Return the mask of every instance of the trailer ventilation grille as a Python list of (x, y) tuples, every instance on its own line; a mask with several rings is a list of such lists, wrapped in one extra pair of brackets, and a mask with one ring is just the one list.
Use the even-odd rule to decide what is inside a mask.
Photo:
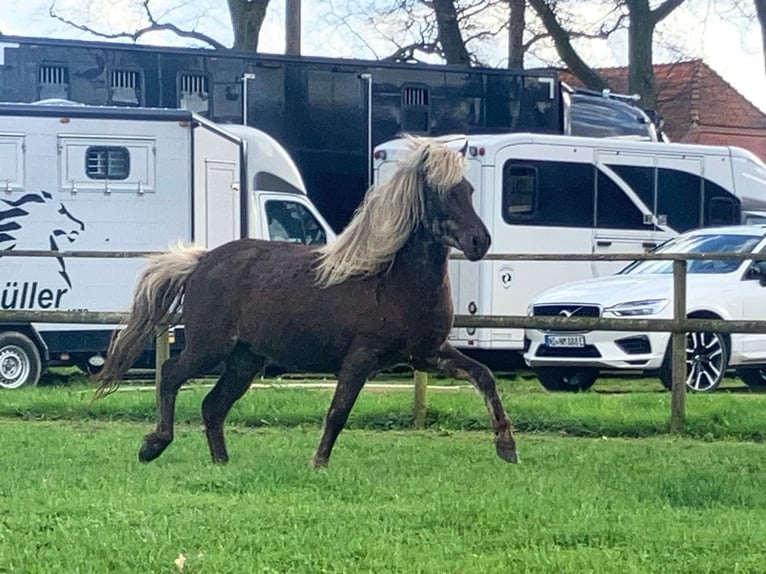
[(140, 75), (138, 71), (122, 70), (113, 70), (110, 77), (111, 95), (112, 102), (119, 105), (130, 105), (137, 106), (141, 104), (140, 91)]
[(69, 85), (68, 70), (65, 66), (53, 65), (41, 65), (38, 72), (38, 80), (41, 85)]
[(69, 99), (69, 71), (67, 66), (42, 64), (38, 70), (38, 100), (55, 99)]
[(210, 110), (209, 86), (208, 77), (204, 75), (196, 74), (181, 74), (179, 80), (179, 107), (196, 113), (205, 114)]
[(130, 156), (128, 148), (117, 146), (92, 146), (87, 149), (86, 156), (86, 171), (88, 178), (98, 180), (123, 180), (128, 178), (130, 171)]
[(403, 131), (415, 133), (428, 133), (430, 121), (429, 93), (429, 89), (422, 87), (406, 86), (402, 88), (401, 97), (401, 106), (402, 110), (401, 121), (401, 127)]

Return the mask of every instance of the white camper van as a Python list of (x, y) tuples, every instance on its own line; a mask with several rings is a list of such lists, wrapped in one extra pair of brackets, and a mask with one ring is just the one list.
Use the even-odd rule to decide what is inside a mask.
[[(475, 187), (474, 205), (492, 234), (491, 254), (577, 253), (596, 254), (644, 252), (680, 232), (699, 227), (740, 222), (749, 213), (766, 212), (766, 166), (752, 153), (739, 148), (612, 139), (530, 134), (497, 134), (485, 135), (453, 136), (457, 147), (468, 141), (468, 178)], [(516, 261), (451, 261), (450, 273), (456, 314), (505, 315), (525, 315), (532, 298), (549, 287), (572, 280), (615, 273), (625, 262), (554, 261), (550, 262)], [(468, 350), (523, 351), (524, 329), (454, 329), (450, 338), (455, 346)], [(387, 178), (407, 144), (400, 138), (377, 146), (374, 158), (376, 179)]]
[[(161, 251), (178, 240), (213, 247), (237, 238), (249, 237), (321, 244), (334, 237), (331, 229), (308, 198), (298, 169), (284, 149), (269, 135), (247, 126), (216, 124), (185, 110), (96, 107), (58, 101), (33, 104), (0, 104), (0, 309), (6, 311), (63, 310), (126, 311), (143, 262), (140, 258), (54, 258), (2, 257), (3, 250), (96, 251), (100, 252)], [(33, 324), (9, 320), (0, 323), (0, 387), (11, 388), (36, 383), (48, 363), (98, 366), (114, 327), (109, 325)]]

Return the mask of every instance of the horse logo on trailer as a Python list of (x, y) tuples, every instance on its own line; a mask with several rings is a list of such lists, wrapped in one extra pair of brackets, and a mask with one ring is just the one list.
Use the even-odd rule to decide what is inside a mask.
[[(73, 243), (85, 229), (84, 222), (72, 215), (64, 204), (53, 200), (52, 194), (45, 191), (37, 193), (28, 193), (15, 200), (0, 199), (0, 250), (5, 251), (20, 249), (62, 251), (62, 244)], [(55, 257), (58, 267), (59, 285), (48, 284), (44, 281), (7, 278), (0, 286), (0, 309), (60, 309), (63, 296), (71, 290), (72, 284), (64, 257)], [(52, 226), (40, 234), (42, 223)], [(31, 213), (40, 212), (39, 217), (32, 217)], [(47, 209), (47, 214), (39, 211)], [(31, 221), (39, 222), (32, 226)]]

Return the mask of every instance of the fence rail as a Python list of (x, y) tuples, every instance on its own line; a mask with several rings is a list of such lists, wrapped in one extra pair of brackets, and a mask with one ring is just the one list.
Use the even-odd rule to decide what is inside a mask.
[[(654, 319), (582, 317), (455, 315), (454, 327), (467, 328), (523, 328), (579, 330), (658, 331), (671, 333), (672, 389), (670, 427), (674, 433), (682, 428), (685, 415), (685, 398), (686, 361), (685, 338), (687, 332), (712, 331), (724, 333), (766, 333), (766, 321), (704, 319), (686, 317), (686, 274), (687, 260), (753, 260), (753, 254), (727, 253), (676, 254), (668, 253), (572, 254), (560, 253), (542, 254), (488, 254), (483, 259), (493, 261), (600, 261), (669, 260), (673, 262), (673, 283), (674, 315), (672, 319)], [(128, 313), (114, 312), (67, 311), (22, 311), (0, 310), (0, 323), (68, 323), (118, 325), (126, 320)], [(41, 257), (130, 258), (143, 257), (158, 253), (151, 251), (131, 252), (61, 251), (11, 250), (0, 252), (0, 257)], [(415, 421), (422, 423), (425, 406), (425, 377), (415, 373)], [(158, 367), (169, 355), (167, 329), (161, 329), (158, 334), (156, 363)], [(457, 254), (450, 258), (464, 261), (464, 256)]]

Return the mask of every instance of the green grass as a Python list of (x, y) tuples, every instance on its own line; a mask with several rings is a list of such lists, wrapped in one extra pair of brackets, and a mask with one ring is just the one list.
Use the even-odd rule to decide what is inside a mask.
[(507, 465), (494, 456), (487, 433), (386, 432), (348, 431), (341, 436), (329, 470), (314, 472), (306, 465), (318, 438), (318, 429), (248, 429), (237, 425), (229, 435), (233, 461), (225, 467), (209, 464), (203, 435), (197, 425), (181, 425), (177, 440), (159, 460), (144, 466), (134, 457), (144, 425), (120, 422), (34, 422), (0, 421), (5, 460), (0, 475), (0, 572), (53, 573), (93, 572), (165, 573), (178, 571), (173, 561), (183, 554), (186, 573), (305, 572), (600, 572), (762, 572), (766, 535), (766, 491), (761, 483), (766, 467), (761, 445), (730, 442), (701, 443), (686, 439), (657, 438), (637, 440), (521, 436), (524, 458), (521, 465)]
[[(92, 389), (80, 385), (50, 386), (0, 393), (0, 434), (4, 451), (0, 468), (0, 573), (177, 573), (176, 558), (185, 557), (184, 573), (358, 572), (469, 573), (497, 572), (570, 573), (762, 572), (766, 545), (766, 458), (761, 440), (766, 394), (738, 392), (688, 396), (686, 437), (666, 435), (670, 395), (650, 381), (605, 381), (598, 391), (574, 395), (544, 393), (534, 381), (518, 378), (500, 381), (501, 395), (517, 427), (521, 465), (508, 465), (495, 456), (482, 399), (472, 389), (429, 394), (428, 430), (412, 431), (410, 392), (363, 392), (326, 471), (311, 471), (307, 465), (319, 438), (321, 421), (330, 399), (329, 391), (293, 389), (252, 390), (235, 407), (226, 426), (231, 463), (226, 466), (211, 465), (198, 411), (205, 388), (193, 387), (179, 394), (176, 440), (159, 460), (143, 466), (135, 456), (143, 435), (154, 426), (154, 392), (126, 390), (90, 405)], [(622, 393), (628, 384), (637, 392)]]
[[(595, 389), (602, 391), (576, 394), (548, 393), (534, 380), (518, 377), (499, 380), (499, 390), (515, 428), (523, 432), (538, 432), (577, 436), (644, 437), (662, 435), (668, 432), (670, 409), (670, 393), (665, 391), (654, 380), (604, 380)], [(38, 420), (77, 420), (90, 419), (152, 422), (154, 418), (154, 391), (135, 391), (127, 384), (125, 389), (91, 405), (92, 389), (83, 384), (22, 389), (0, 395), (0, 416)], [(747, 392), (741, 385), (722, 392), (687, 395), (685, 435), (708, 440), (729, 439), (762, 441), (766, 433), (763, 422), (766, 409), (766, 393)], [(254, 389), (236, 404), (229, 418), (229, 422), (246, 426), (285, 427), (320, 425), (329, 402), (331, 391), (299, 389)], [(429, 392), (426, 422), (428, 428), (450, 430), (489, 430), (484, 400), (471, 388), (462, 388), (453, 392)], [(363, 391), (351, 415), (348, 428), (376, 430), (404, 430), (412, 427), (412, 393)], [(201, 424), (200, 405), (207, 388), (192, 385), (180, 393), (177, 410), (177, 421)], [(455, 383), (451, 381), (433, 380), (434, 384)], [(632, 389), (642, 392), (616, 392)]]

